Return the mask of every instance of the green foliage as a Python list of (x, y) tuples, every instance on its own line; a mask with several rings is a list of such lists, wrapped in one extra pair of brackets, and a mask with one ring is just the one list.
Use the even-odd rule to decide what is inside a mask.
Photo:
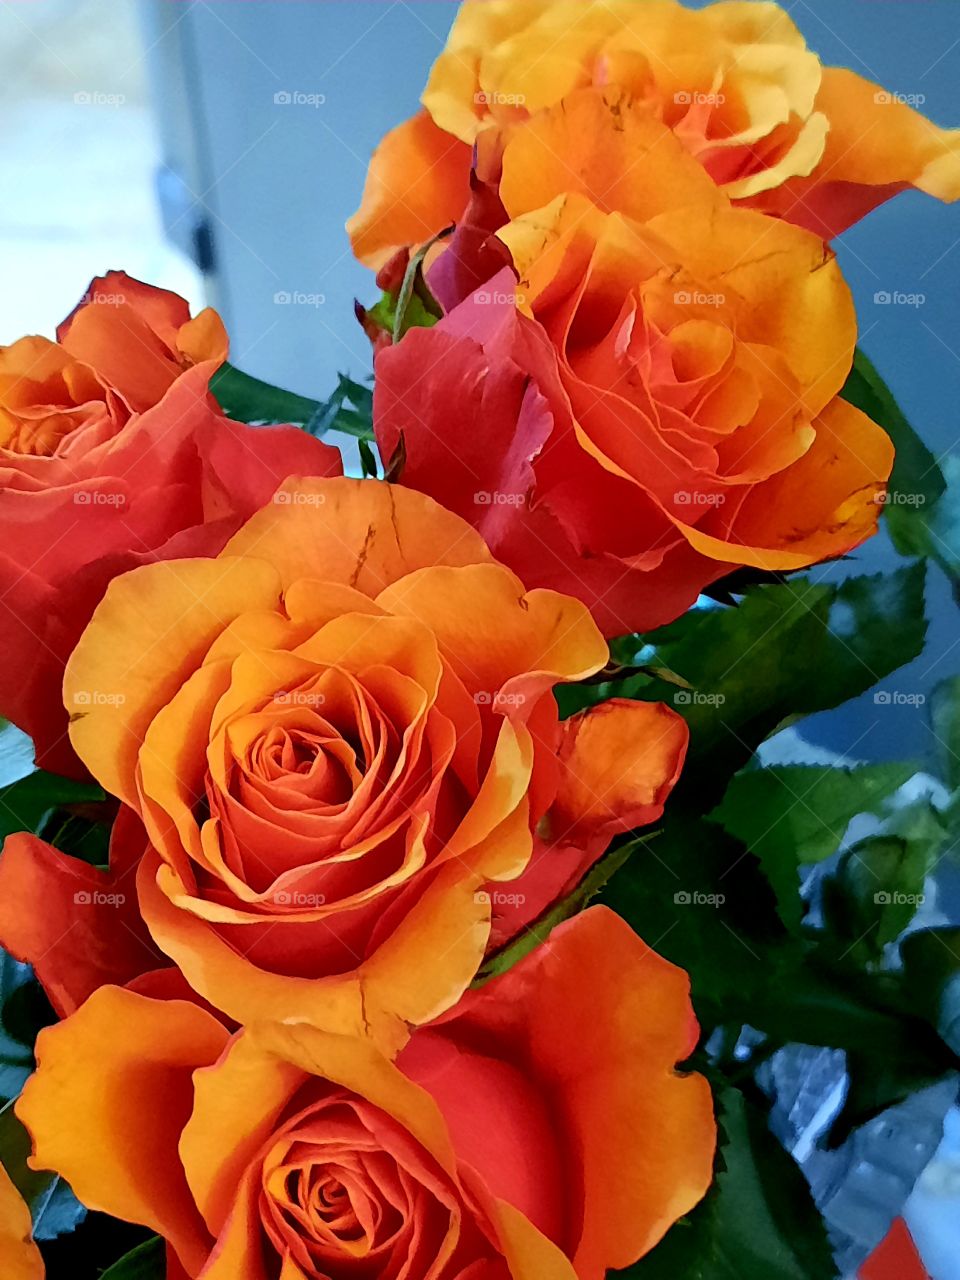
[(237, 421), (254, 424), (287, 424), (305, 426), (321, 405), (316, 401), (279, 388), (245, 373), (226, 362), (211, 377), (210, 389), (225, 415)]
[(942, 776), (947, 787), (952, 791), (960, 790), (960, 676), (954, 676), (939, 683), (933, 691), (930, 702), (931, 727), (936, 741), (938, 760)]
[(358, 382), (344, 374), (339, 374), (336, 388), (327, 400), (317, 405), (305, 424), (305, 429), (317, 437), (323, 437), (329, 432), (339, 432), (366, 442), (373, 441), (372, 411), (373, 393), (370, 387)]
[(107, 797), (99, 786), (61, 777), (41, 770), (37, 770), (0, 789), (0, 840), (17, 831), (40, 832), (51, 824), (57, 810), (63, 806), (102, 803)]
[(838, 850), (849, 822), (859, 814), (878, 811), (887, 799), (911, 777), (916, 769), (910, 765), (874, 765), (853, 769), (798, 765), (747, 770), (733, 779), (719, 807), (711, 817), (741, 841), (758, 857), (776, 895), (781, 916), (790, 929), (798, 930), (804, 913), (800, 893), (799, 866), (826, 860)]
[(838, 1275), (824, 1227), (802, 1173), (767, 1128), (764, 1111), (736, 1088), (722, 1087), (715, 1092), (720, 1138), (716, 1181), (702, 1204), (670, 1231), (658, 1247), (632, 1268), (618, 1274), (628, 1280), (748, 1280), (833, 1280)]
[(100, 1280), (163, 1280), (167, 1273), (166, 1266), (166, 1255), (164, 1243), (159, 1237), (155, 1237), (137, 1246), (112, 1265), (103, 1274)]
[(719, 802), (729, 778), (747, 763), (762, 740), (797, 718), (836, 707), (859, 694), (921, 653), (926, 633), (924, 602), (925, 569), (921, 561), (890, 573), (851, 578), (839, 584), (819, 583), (802, 576), (784, 584), (749, 587), (739, 605), (694, 609), (667, 627), (631, 642), (636, 661), (644, 665), (633, 673), (591, 686), (568, 686), (557, 693), (564, 715), (612, 696), (667, 702), (688, 720), (692, 746), (677, 794), (702, 812)]
[(858, 350), (852, 371), (841, 394), (883, 427), (895, 443), (896, 457), (885, 508), (886, 523), (895, 546), (903, 555), (928, 557), (938, 562), (951, 579), (956, 589), (960, 588), (960, 460), (954, 457), (945, 459), (942, 466), (912, 428), (883, 379), (865, 354)]
[(918, 1009), (925, 1011), (945, 1042), (955, 1054), (960, 1055), (960, 927), (923, 929), (913, 932), (904, 941), (901, 949), (907, 988)]

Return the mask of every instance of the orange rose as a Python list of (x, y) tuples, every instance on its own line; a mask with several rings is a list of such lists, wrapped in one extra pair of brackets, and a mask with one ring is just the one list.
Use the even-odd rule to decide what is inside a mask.
[(593, 674), (607, 661), (607, 648), (582, 604), (549, 591), (527, 592), (467, 525), (419, 494), (368, 480), (291, 481), (232, 538), (219, 558), (153, 564), (114, 581), (70, 660), (64, 687), (74, 747), (98, 781), (141, 815), (152, 845), (138, 872), (140, 907), (154, 939), (201, 995), (241, 1023), (261, 1017), (304, 1018), (331, 1030), (396, 1037), (400, 1020), (423, 1023), (453, 1004), (476, 974), (496, 926), (498, 940), (521, 927), (581, 876), (617, 832), (655, 820), (680, 769), (687, 730), (677, 715), (662, 706), (615, 702), (559, 725), (552, 686)]
[(396, 1275), (412, 1280), (591, 1280), (633, 1263), (702, 1197), (711, 1179), (715, 1132), (709, 1088), (701, 1076), (677, 1074), (673, 1065), (688, 1056), (698, 1038), (685, 975), (647, 949), (623, 921), (600, 907), (555, 930), (546, 945), (476, 993), (438, 1024), (415, 1031), (392, 1065), (370, 1043), (296, 1023), (255, 1025), (230, 1038), (214, 1017), (188, 1002), (154, 1000), (105, 986), (68, 1020), (39, 1034), (38, 1067), (16, 1108), (36, 1143), (33, 1165), (62, 1173), (84, 1202), (157, 1231), (169, 1242), (189, 1280), (267, 1280), (364, 1280)]
[(249, 514), (263, 504), (288, 474), (335, 474), (342, 470), (338, 451), (293, 427), (252, 428), (225, 418), (209, 393), (209, 379), (226, 356), (226, 338), (218, 315), (207, 309), (192, 320), (185, 300), (115, 272), (93, 282), (79, 308), (60, 326), (58, 343), (30, 336), (0, 350), (0, 604), (5, 646), (0, 678), (0, 713), (32, 735), (40, 764), (58, 773), (75, 774), (80, 767), (69, 745), (60, 693), (63, 665), (110, 579), (128, 568), (168, 555), (214, 554)]
[(421, 100), (426, 110), (388, 134), (374, 155), (361, 207), (348, 226), (359, 259), (377, 266), (402, 244), (423, 241), (463, 214), (470, 196), (464, 179), (473, 145), (491, 130), (508, 136), (576, 90), (616, 87), (666, 125), (733, 201), (768, 211), (830, 239), (895, 193), (912, 186), (947, 201), (960, 198), (960, 131), (937, 128), (903, 100), (843, 68), (823, 67), (786, 12), (773, 3), (715, 3), (693, 11), (671, 0), (465, 0)]
[(75, 311), (57, 328), (58, 342), (70, 355), (96, 369), (101, 379), (119, 393), (132, 411), (140, 412), (158, 402), (181, 374), (195, 365), (212, 361), (211, 371), (227, 359), (228, 339), (219, 314), (207, 307), (191, 319), (188, 303), (174, 293), (142, 283), (116, 270), (94, 280)]
[[(513, 133), (497, 159), (502, 222), (493, 241), (508, 249), (515, 274), (503, 268), (430, 330), (414, 330), (378, 355), (374, 424), (383, 457), (402, 457), (401, 482), (429, 493), (481, 529), (493, 552), (530, 584), (563, 590), (585, 601), (607, 635), (654, 627), (679, 616), (705, 586), (738, 567), (787, 572), (847, 552), (874, 532), (893, 459), (892, 442), (868, 417), (838, 397), (852, 363), (857, 334), (853, 301), (833, 255), (813, 233), (731, 203), (661, 121), (619, 89), (576, 91)], [(491, 265), (474, 256), (466, 233), (436, 264), (453, 302), (463, 283)], [(457, 439), (449, 430), (449, 405), (457, 405)]]

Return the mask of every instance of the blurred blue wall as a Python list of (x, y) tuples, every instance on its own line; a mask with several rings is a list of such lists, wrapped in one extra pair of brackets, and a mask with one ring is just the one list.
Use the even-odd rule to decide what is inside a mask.
[[(341, 369), (359, 373), (369, 369), (369, 350), (352, 314), (353, 297), (371, 299), (375, 292), (371, 276), (352, 261), (342, 224), (358, 203), (369, 154), (384, 132), (414, 110), (430, 64), (440, 50), (456, 7), (450, 0), (213, 0), (196, 6), (175, 0), (142, 0), (167, 162), (166, 200), (173, 233), (187, 241), (206, 223), (213, 253), (212, 292), (231, 329), (235, 362), (251, 372), (311, 395), (324, 395)], [(956, 447), (960, 379), (960, 206), (949, 208), (912, 192), (885, 206), (847, 234), (837, 248), (858, 302), (863, 345), (889, 381), (912, 421), (937, 454)], [(785, 6), (825, 62), (843, 64), (897, 92), (925, 96), (924, 111), (940, 123), (960, 123), (960, 3), (956, 0), (788, 0)], [(804, 736), (841, 752), (872, 759), (925, 753), (931, 744), (924, 717), (911, 706), (876, 706), (872, 693), (841, 712), (814, 718), (803, 725)], [(925, 657), (883, 685), (902, 693), (927, 692), (936, 679), (960, 669), (960, 618), (938, 570), (930, 585), (931, 638)], [(817, 576), (880, 569), (895, 561), (889, 545), (881, 537), (858, 553), (855, 564), (814, 571)], [(877, 305), (873, 297), (879, 292), (925, 295), (921, 306)], [(301, 302), (274, 301), (277, 295), (304, 295)]]

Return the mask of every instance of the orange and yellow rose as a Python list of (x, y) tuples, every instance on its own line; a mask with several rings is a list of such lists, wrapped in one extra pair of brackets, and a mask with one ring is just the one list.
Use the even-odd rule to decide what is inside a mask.
[[(373, 157), (361, 207), (348, 224), (356, 256), (376, 267), (404, 244), (420, 243), (463, 216), (468, 204), (472, 147), (488, 148), (492, 134), (507, 139), (576, 91), (619, 90), (668, 128), (731, 200), (778, 216), (830, 239), (897, 192), (912, 186), (946, 201), (960, 198), (960, 130), (936, 127), (904, 100), (846, 69), (823, 66), (786, 11), (776, 4), (724, 0), (693, 11), (675, 0), (467, 0), (461, 5), (446, 46), (432, 69), (420, 113), (388, 134)], [(589, 147), (593, 140), (584, 133), (579, 145)]]
[(36, 1144), (33, 1164), (62, 1174), (85, 1203), (158, 1232), (170, 1244), (170, 1274), (205, 1280), (370, 1280), (391, 1275), (416, 1280), (602, 1280), (608, 1269), (630, 1266), (701, 1199), (711, 1180), (715, 1130), (709, 1087), (701, 1076), (676, 1072), (698, 1039), (685, 974), (655, 955), (612, 912), (596, 907), (554, 931), (546, 945), (479, 990), (438, 1023), (414, 1031), (392, 1064), (367, 1041), (325, 1032), (303, 1023), (257, 1024), (232, 1037), (211, 1014), (189, 1002), (153, 1000), (116, 987), (103, 987), (70, 1019), (40, 1034), (37, 1069), (16, 1108)]
[[(607, 646), (583, 605), (551, 591), (526, 591), (520, 579), (494, 561), (476, 531), (420, 494), (376, 481), (290, 480), (231, 540), (218, 558), (170, 561), (143, 567), (113, 581), (70, 660), (64, 690), (74, 747), (95, 778), (141, 816), (151, 845), (139, 865), (139, 906), (155, 943), (205, 999), (240, 1022), (266, 1017), (305, 1019), (327, 1029), (395, 1041), (403, 1022), (424, 1023), (451, 1006), (474, 978), (487, 949), (515, 933), (576, 882), (617, 833), (654, 821), (678, 774), (688, 741), (685, 723), (666, 707), (614, 701), (560, 724), (552, 687), (591, 675), (607, 662)], [(36, 845), (21, 849), (24, 874), (35, 869)]]
[[(851, 550), (875, 531), (894, 447), (882, 429), (838, 396), (850, 370), (857, 338), (854, 304), (833, 253), (811, 232), (731, 203), (663, 123), (620, 89), (577, 90), (512, 134), (497, 159), (501, 220), (482, 260), (466, 234), (435, 264), (454, 296), (473, 278), (468, 296), (431, 330), (412, 330), (376, 358), (375, 428), (383, 457), (400, 459), (400, 481), (429, 493), (479, 528), (496, 554), (528, 583), (563, 590), (586, 602), (606, 635), (659, 626), (684, 612), (705, 586), (743, 565), (760, 571), (790, 571)], [(491, 264), (492, 239), (514, 264), (474, 287)]]

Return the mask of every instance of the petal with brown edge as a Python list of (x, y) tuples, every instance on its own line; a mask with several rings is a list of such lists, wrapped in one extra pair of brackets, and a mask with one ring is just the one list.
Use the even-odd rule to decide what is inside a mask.
[(397, 580), (425, 566), (444, 565), (459, 566), (490, 562), (491, 556), (479, 533), (428, 497), (400, 486), (347, 478), (319, 479), (292, 478), (279, 488), (273, 502), (252, 517), (225, 546), (223, 556), (262, 557), (277, 569), (285, 587), (304, 577), (347, 585), (373, 598)]

